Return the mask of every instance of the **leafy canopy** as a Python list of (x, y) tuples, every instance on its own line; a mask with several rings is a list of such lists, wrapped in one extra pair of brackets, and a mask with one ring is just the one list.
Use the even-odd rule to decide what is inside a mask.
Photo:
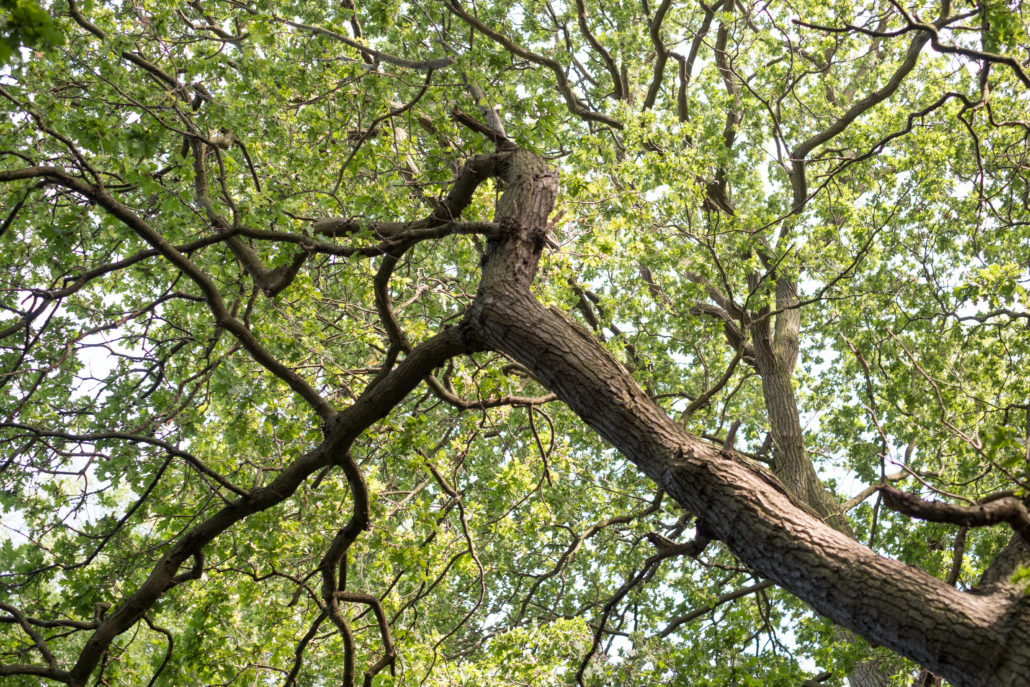
[[(776, 467), (770, 408), (747, 329), (728, 304), (780, 326), (777, 285), (797, 285), (798, 365), (790, 380), (807, 455), (861, 542), (963, 588), (973, 587), (1010, 536), (1005, 528), (960, 528), (894, 514), (864, 487), (890, 478), (906, 491), (965, 504), (1005, 491), (1023, 495), (1030, 466), (1028, 227), (1027, 21), (1022, 3), (900, 5), (823, 0), (792, 3), (486, 2), (87, 2), (2, 0), (0, 26), (0, 206), (0, 443), (0, 664), (71, 667), (106, 614), (142, 586), (163, 555), (240, 495), (272, 484), (323, 440), (317, 402), (344, 409), (423, 341), (459, 322), (474, 300), (489, 239), (473, 231), (391, 240), (389, 222), (413, 222), (438, 210), (466, 161), (496, 146), (467, 120), (493, 127), (561, 172), (561, 189), (533, 292), (601, 340), (660, 405), (689, 430)], [(375, 685), (689, 685), (842, 683), (857, 660), (879, 657), (881, 669), (911, 682), (914, 666), (844, 639), (832, 626), (715, 543), (696, 556), (655, 561), (656, 535), (687, 542), (696, 523), (517, 365), (494, 353), (452, 357), (362, 434), (349, 452), (362, 480), (333, 463), (215, 537), (129, 631), (114, 638), (97, 669), (102, 684), (337, 684), (351, 663)], [(347, 631), (327, 620), (319, 570), (365, 489), (368, 523), (338, 561)], [(460, 219), (488, 224), (502, 186), (488, 180), (476, 192)], [(128, 211), (209, 279), (210, 292), (126, 219)], [(75, 183), (18, 172), (43, 167), (59, 170)], [(38, 671), (4, 677), (12, 685), (38, 684)]]

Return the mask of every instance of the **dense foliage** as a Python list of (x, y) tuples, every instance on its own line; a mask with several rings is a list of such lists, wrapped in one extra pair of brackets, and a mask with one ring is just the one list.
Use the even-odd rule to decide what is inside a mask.
[[(503, 181), (483, 178), (455, 223), (453, 199), (466, 162), (516, 146), (543, 159), (562, 179), (532, 293), (613, 354), (654, 401), (687, 430), (769, 468), (804, 505), (884, 556), (910, 564), (961, 590), (1020, 574), (1009, 525), (939, 517), (920, 500), (906, 507), (877, 484), (956, 505), (1020, 502), (1030, 475), (1030, 210), (1028, 22), (1022, 2), (857, 3), (839, 0), (780, 3), (600, 0), (478, 2), (53, 0), (46, 9), (21, 0), (0, 4), (0, 244), (0, 673), (6, 684), (225, 685), (361, 683), (379, 685), (779, 685), (935, 681), (918, 666), (841, 630), (717, 540), (704, 547), (705, 528), (562, 403), (537, 373), (484, 345), (418, 369), (417, 352), (459, 326), (475, 303), (483, 265), (505, 227), (493, 218)], [(206, 526), (214, 533), (143, 607), (137, 592)], [(351, 416), (357, 437), (344, 455), (326, 458), (325, 437)], [(424, 383), (392, 400), (375, 395), (411, 368)], [(139, 616), (126, 629), (104, 620), (136, 609)]]

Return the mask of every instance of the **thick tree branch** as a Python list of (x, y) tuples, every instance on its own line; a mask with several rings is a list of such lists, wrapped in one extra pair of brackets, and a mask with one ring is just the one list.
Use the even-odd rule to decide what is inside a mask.
[[(497, 221), (513, 216), (523, 229), (488, 254), (479, 296), (468, 320), (486, 344), (518, 360), (586, 422), (689, 511), (703, 517), (707, 530), (744, 562), (836, 622), (870, 640), (893, 649), (959, 685), (979, 685), (989, 676), (1000, 684), (1014, 684), (1030, 671), (1026, 655), (1004, 649), (1030, 641), (1030, 626), (1021, 595), (999, 590), (993, 597), (964, 594), (919, 571), (880, 556), (824, 522), (773, 477), (740, 454), (706, 444), (672, 421), (593, 337), (537, 303), (526, 287), (541, 243), (533, 228), (542, 225), (546, 209), (510, 214), (513, 208), (527, 206), (508, 194), (528, 194), (529, 188), (510, 183), (497, 206)], [(534, 199), (552, 193), (536, 185)], [(534, 168), (526, 159), (525, 170)]]
[(886, 100), (898, 89), (905, 78), (916, 66), (921, 50), (929, 39), (928, 34), (917, 34), (910, 44), (904, 60), (885, 85), (856, 102), (840, 117), (828, 127), (806, 139), (791, 152), (791, 169), (789, 175), (793, 190), (792, 210), (796, 212), (807, 202), (808, 188), (805, 167), (806, 158), (812, 150), (835, 137), (846, 129), (853, 121), (876, 105)]
[(661, 35), (662, 27), (666, 15), (672, 4), (671, 0), (663, 0), (655, 12), (655, 16), (648, 21), (648, 32), (656, 52), (656, 57), (653, 69), (653, 76), (641, 109), (647, 110), (653, 107), (661, 88), (665, 67), (669, 57), (673, 54), (667, 48)]

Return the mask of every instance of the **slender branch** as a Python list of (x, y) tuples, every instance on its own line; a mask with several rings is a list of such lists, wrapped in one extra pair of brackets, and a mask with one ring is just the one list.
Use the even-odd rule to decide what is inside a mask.
[(631, 523), (655, 512), (660, 508), (664, 495), (664, 491), (658, 490), (653, 500), (644, 508), (638, 511), (619, 516), (614, 516), (597, 522), (574, 536), (573, 540), (566, 548), (553, 567), (548, 571), (537, 576), (522, 602), (517, 618), (521, 619), (525, 617), (529, 604), (539, 588), (545, 581), (559, 574), (569, 564), (584, 542), (603, 530), (616, 525)]
[(674, 617), (658, 636), (663, 638), (667, 637), (684, 625), (713, 611), (720, 606), (735, 600), (758, 592), (773, 586), (771, 581), (767, 580), (723, 594), (710, 604)]
[(662, 542), (664, 538), (650, 539), (662, 543), (657, 545), (658, 551), (646, 560), (639, 570), (630, 576), (626, 581), (605, 604), (594, 634), (592, 645), (582, 659), (576, 674), (577, 684), (582, 685), (585, 671), (591, 659), (597, 650), (606, 627), (607, 621), (618, 604), (629, 592), (643, 582), (651, 578), (661, 562), (669, 558), (682, 555), (697, 557), (711, 540), (699, 525), (697, 535), (693, 540), (680, 544)]
[[(881, 484), (873, 484), (866, 487), (853, 497), (843, 503), (840, 507), (842, 512), (846, 512), (856, 507), (863, 502), (870, 496), (880, 490)], [(906, 470), (902, 470), (885, 476), (884, 479), (889, 482), (896, 482), (908, 477), (910, 473)]]
[(499, 32), (490, 27), (464, 9), (458, 0), (449, 0), (447, 4), (448, 9), (476, 30), (493, 40), (511, 53), (551, 70), (555, 77), (558, 90), (562, 94), (571, 113), (585, 120), (605, 124), (620, 131), (623, 127), (621, 122), (604, 114), (594, 111), (585, 106), (575, 94), (561, 64), (554, 60), (523, 48)]
[(306, 648), (315, 636), (323, 622), (327, 619), (328, 615), (324, 610), (320, 612), (307, 631), (295, 648), (293, 664), (283, 683), (283, 687), (295, 687), (297, 684), (297, 676), (303, 663), (303, 655)]
[(704, 406), (729, 382), (736, 370), (737, 365), (742, 360), (746, 347), (742, 341), (738, 346), (734, 356), (728, 365), (724, 373), (716, 383), (706, 389), (693, 400), (688, 405), (681, 414), (679, 420), (681, 424), (686, 422), (698, 409)]
[(0, 609), (1, 609), (11, 614), (21, 628), (29, 637), (46, 662), (51, 671), (58, 671), (58, 665), (55, 657), (47, 644), (43, 638), (33, 627), (21, 610), (14, 606), (0, 601)]
[(389, 111), (370, 122), (358, 140), (353, 144), (351, 152), (340, 166), (335, 183), (332, 189), (332, 193), (336, 193), (344, 179), (344, 173), (361, 148), (375, 133), (381, 123), (405, 113), (415, 106), (428, 91), (434, 72), (430, 69), (426, 74), (424, 84), (417, 94), (408, 102), (391, 108)]
[(576, 0), (577, 20), (581, 32), (594, 50), (601, 58), (613, 81), (613, 90), (612, 97), (617, 100), (624, 100), (627, 96), (627, 90), (614, 59), (611, 54), (599, 41), (596, 36), (591, 30), (586, 20), (587, 16), (584, 0)]
[(152, 675), (146, 687), (152, 687), (157, 681), (161, 674), (168, 664), (174, 651), (174, 638), (171, 632), (165, 628), (158, 625), (151, 620), (149, 616), (144, 615), (143, 619), (150, 629), (161, 634), (165, 637), (167, 644), (165, 655), (161, 663)]
[[(65, 286), (55, 289), (33, 291), (33, 295), (40, 299), (39, 305), (25, 314), (14, 323), (0, 331), (0, 339), (5, 338), (32, 324), (35, 319), (46, 310), (53, 301), (59, 300), (71, 295), (95, 279), (131, 266), (148, 258), (161, 255), (156, 249), (147, 249), (122, 260), (92, 268), (74, 277), (70, 275), (65, 279)], [(174, 247), (181, 253), (188, 254), (201, 248), (219, 243), (227, 237), (224, 233), (207, 237)], [(186, 294), (176, 294), (181, 298), (197, 298)]]
[(328, 29), (293, 21), (283, 17), (273, 16), (274, 21), (317, 35), (325, 36), (342, 43), (377, 61), (404, 68), (422, 71), (431, 71), (445, 68), (455, 63), (455, 59), (449, 55), (428, 60), (413, 60), (383, 52), (372, 48), (348, 37)]

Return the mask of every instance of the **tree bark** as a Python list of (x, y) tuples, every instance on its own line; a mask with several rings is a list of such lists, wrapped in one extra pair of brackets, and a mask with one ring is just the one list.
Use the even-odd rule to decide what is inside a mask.
[(739, 454), (707, 444), (678, 425), (651, 400), (616, 359), (582, 328), (538, 303), (528, 290), (543, 245), (546, 220), (558, 182), (543, 162), (522, 150), (499, 156), (498, 174), (507, 186), (498, 203), (496, 221), (507, 227), (509, 233), (489, 247), (478, 297), (466, 321), (481, 342), (526, 366), (536, 378), (685, 508), (700, 518), (708, 530), (739, 558), (834, 621), (871, 641), (889, 647), (961, 687), (1026, 685), (1030, 669), (1030, 612), (1025, 595), (1010, 585), (998, 585), (991, 594), (981, 596), (959, 592), (918, 569), (882, 557), (826, 523), (772, 475)]

